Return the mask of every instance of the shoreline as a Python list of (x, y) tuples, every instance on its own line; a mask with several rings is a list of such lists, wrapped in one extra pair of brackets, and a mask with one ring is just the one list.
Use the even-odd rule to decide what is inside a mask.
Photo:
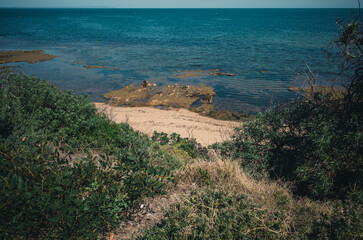
[(133, 129), (146, 134), (151, 137), (154, 131), (168, 133), (166, 134), (176, 133), (181, 135), (181, 137), (195, 138), (198, 143), (205, 147), (214, 143), (230, 140), (234, 130), (234, 128), (241, 126), (242, 122), (219, 120), (204, 116), (183, 108), (166, 110), (149, 107), (120, 107), (110, 106), (104, 103), (98, 102), (93, 102), (98, 111), (105, 114), (111, 120), (117, 123), (128, 123)]

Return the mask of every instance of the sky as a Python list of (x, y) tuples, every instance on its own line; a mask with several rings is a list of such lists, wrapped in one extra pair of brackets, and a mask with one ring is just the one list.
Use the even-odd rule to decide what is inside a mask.
[(78, 7), (99, 7), (122, 8), (354, 8), (358, 7), (358, 0), (0, 0), (0, 7)]

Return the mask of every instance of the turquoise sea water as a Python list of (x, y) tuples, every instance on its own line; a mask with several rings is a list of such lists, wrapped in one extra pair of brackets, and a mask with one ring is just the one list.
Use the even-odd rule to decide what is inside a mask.
[[(155, 82), (160, 86), (172, 84), (187, 85), (198, 85), (202, 83), (214, 87), (217, 95), (214, 99), (215, 108), (251, 113), (265, 110), (274, 102), (291, 100), (297, 96), (288, 91), (286, 87), (301, 84), (294, 71), (299, 72), (305, 69), (306, 63), (323, 78), (333, 78), (337, 70), (328, 61), (322, 52), (338, 35), (336, 24), (336, 18), (349, 18), (352, 12), (348, 9), (0, 9), (0, 51), (9, 50), (24, 50), (45, 49), (46, 53), (62, 56), (49, 61), (33, 64), (23, 63), (5, 64), (21, 66), (22, 71), (48, 80), (63, 89), (71, 89), (77, 94), (89, 94), (94, 101), (104, 101), (102, 94), (114, 90), (119, 89), (135, 82), (140, 83), (145, 80)], [(209, 70), (218, 69), (224, 72), (237, 73), (239, 76), (203, 76), (181, 79), (176, 77), (179, 72), (195, 70)], [(104, 69), (85, 69), (83, 65), (98, 65), (118, 68), (118, 70)]]

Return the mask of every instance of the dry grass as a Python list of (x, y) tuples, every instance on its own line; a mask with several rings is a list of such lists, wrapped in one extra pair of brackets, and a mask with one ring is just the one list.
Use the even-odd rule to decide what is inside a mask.
[[(214, 226), (214, 218), (219, 210), (211, 208), (205, 212), (201, 213), (199, 204), (202, 201), (190, 202), (191, 191), (200, 190), (202, 195), (207, 189), (230, 193), (244, 194), (260, 210), (267, 210), (266, 216), (271, 220), (283, 222), (279, 231), (275, 231), (269, 228), (264, 225), (264, 219), (258, 219), (265, 230), (270, 231), (283, 238), (288, 238), (296, 232), (308, 232), (314, 220), (324, 213), (330, 213), (331, 209), (328, 204), (323, 203), (306, 199), (298, 199), (294, 198), (288, 185), (281, 182), (273, 182), (265, 180), (258, 181), (254, 179), (241, 169), (239, 162), (226, 159), (217, 158), (212, 161), (196, 160), (188, 160), (183, 167), (176, 172), (177, 179), (176, 183), (169, 183), (166, 187), (167, 195), (162, 197), (145, 199), (143, 204), (148, 210), (138, 215), (136, 219), (123, 225), (123, 230), (116, 233), (115, 239), (125, 239), (142, 234), (141, 229), (146, 226), (150, 227), (154, 224), (159, 223), (166, 218), (164, 210), (170, 209), (170, 207), (176, 211), (179, 209), (188, 209), (188, 216), (183, 216), (188, 219), (195, 219), (201, 217), (210, 223), (210, 228)], [(185, 236), (188, 236), (188, 228), (192, 232), (193, 226), (192, 225), (184, 229)], [(279, 212), (284, 214), (279, 214), (284, 219), (280, 219), (273, 217)], [(233, 206), (227, 211), (236, 211)], [(201, 207), (208, 208), (206, 205)], [(246, 232), (246, 236), (250, 233)]]
[(307, 198), (297, 198), (292, 195), (291, 188), (288, 184), (280, 181), (256, 180), (241, 169), (239, 162), (226, 159), (223, 160), (219, 158), (213, 161), (206, 161), (198, 160), (192, 163), (187, 164), (184, 168), (180, 170), (178, 174), (179, 180), (178, 184), (180, 189), (186, 190), (201, 187), (219, 190), (224, 192), (233, 193), (235, 192), (246, 195), (256, 206), (261, 206), (261, 209), (271, 212), (278, 211), (283, 211), (287, 214), (284, 220), (285, 225), (289, 227), (289, 231), (303, 230), (309, 231), (306, 226), (310, 227), (313, 221), (323, 214), (331, 214), (332, 210), (330, 206), (326, 203), (311, 200)]
[(214, 161), (205, 161), (199, 160), (185, 166), (178, 175), (179, 177), (179, 181), (184, 184), (201, 185), (209, 185), (227, 192), (236, 192), (245, 194), (254, 202), (258, 204), (262, 204), (269, 208), (275, 205), (275, 200), (277, 195), (282, 196), (291, 197), (291, 194), (287, 186), (282, 186), (282, 183), (272, 182), (268, 182), (263, 180), (257, 181), (243, 171), (237, 161), (236, 161), (218, 159)]

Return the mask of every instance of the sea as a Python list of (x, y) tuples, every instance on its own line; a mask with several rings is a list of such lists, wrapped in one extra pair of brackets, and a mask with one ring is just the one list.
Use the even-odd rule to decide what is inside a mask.
[[(33, 64), (26, 63), (9, 63), (4, 66), (19, 66), (22, 72), (48, 80), (63, 90), (72, 90), (76, 95), (87, 94), (94, 101), (106, 101), (101, 94), (122, 88), (133, 83), (140, 84), (144, 81), (151, 81), (160, 87), (173, 84), (198, 86), (202, 84), (213, 87), (217, 95), (212, 99), (216, 110), (225, 110), (253, 114), (265, 111), (279, 103), (292, 101), (298, 97), (296, 93), (287, 91), (289, 86), (301, 86), (304, 82), (298, 76), (309, 68), (322, 80), (334, 79), (339, 70), (327, 57), (324, 51), (331, 50), (331, 44), (339, 35), (336, 19), (349, 19), (352, 14), (352, 9), (69, 9), (23, 9), (1, 8), (0, 13), (0, 51), (17, 50), (33, 50), (44, 49), (45, 53), (60, 56), (52, 60)], [(216, 69), (222, 72), (237, 74), (232, 76), (219, 76), (205, 75), (183, 78), (176, 76), (189, 71), (206, 71)], [(86, 65), (109, 67), (85, 69)]]

